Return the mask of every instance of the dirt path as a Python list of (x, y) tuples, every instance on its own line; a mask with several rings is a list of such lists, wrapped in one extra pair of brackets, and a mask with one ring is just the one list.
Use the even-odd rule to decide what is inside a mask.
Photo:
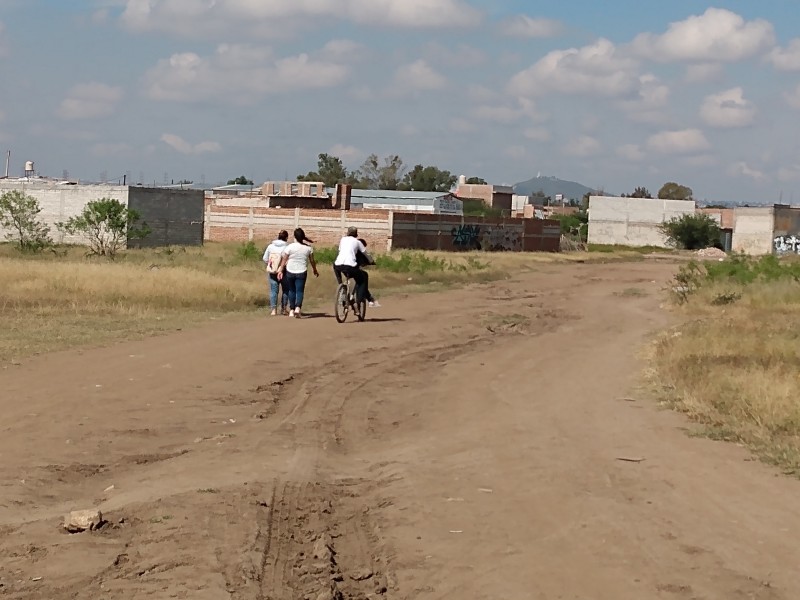
[[(211, 327), (104, 349), (44, 356), (0, 372), (0, 596), (17, 599), (118, 598), (264, 599), (459, 598), (604, 599), (794, 599), (800, 597), (797, 496), (800, 484), (751, 461), (743, 449), (686, 437), (682, 419), (630, 394), (642, 365), (636, 360), (646, 336), (666, 323), (660, 290), (674, 268), (667, 264), (638, 264), (552, 266), (497, 285), (390, 300), (365, 323), (337, 325), (332, 318), (266, 319)], [(64, 512), (99, 506), (111, 524), (97, 533), (69, 535), (58, 530)]]

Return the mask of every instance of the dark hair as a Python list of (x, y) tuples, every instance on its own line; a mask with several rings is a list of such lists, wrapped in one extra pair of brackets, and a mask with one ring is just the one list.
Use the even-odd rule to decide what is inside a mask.
[(306, 236), (304, 231), (301, 227), (294, 230), (294, 237), (297, 242), (303, 244), (307, 243), (312, 244), (315, 242)]
[(362, 238), (358, 238), (360, 239), (358, 241), (365, 247), (367, 246), (367, 242)]
[(285, 230), (281, 230), (278, 235), (278, 239), (283, 241), (287, 241), (288, 239), (288, 232)]

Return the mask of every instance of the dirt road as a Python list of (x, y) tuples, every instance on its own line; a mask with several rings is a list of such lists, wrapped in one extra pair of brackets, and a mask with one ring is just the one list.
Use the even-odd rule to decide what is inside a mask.
[[(683, 419), (635, 395), (641, 350), (649, 334), (667, 323), (661, 292), (674, 267), (663, 264), (554, 265), (495, 285), (388, 300), (363, 323), (337, 325), (332, 318), (247, 320), (96, 350), (43, 356), (0, 371), (0, 597), (17, 599), (117, 598), (346, 599), (786, 599), (800, 598), (798, 484), (751, 460), (743, 449), (685, 436)], [(59, 530), (65, 512), (99, 506), (110, 524), (96, 532), (70, 535)]]

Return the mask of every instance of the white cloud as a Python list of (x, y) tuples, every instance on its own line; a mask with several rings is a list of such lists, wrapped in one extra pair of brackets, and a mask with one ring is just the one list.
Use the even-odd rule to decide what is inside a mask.
[(564, 148), (564, 153), (570, 156), (579, 157), (588, 157), (598, 154), (600, 150), (600, 144), (598, 140), (590, 136), (583, 135), (570, 141)]
[(518, 109), (507, 106), (497, 105), (483, 105), (475, 108), (471, 111), (471, 115), (477, 119), (501, 123), (511, 123), (517, 121), (520, 117), (520, 113)]
[(518, 160), (524, 158), (527, 153), (526, 149), (520, 145), (513, 145), (505, 148), (504, 153), (507, 157)]
[(764, 181), (768, 178), (762, 171), (752, 168), (746, 162), (742, 161), (731, 165), (728, 170), (728, 174), (732, 176), (742, 176), (751, 178), (757, 181)]
[(210, 35), (244, 26), (254, 27), (260, 35), (285, 34), (287, 26), (307, 27), (310, 20), (324, 23), (336, 18), (368, 25), (427, 29), (432, 28), (458, 28), (476, 26), (481, 20), (481, 13), (462, 0), (309, 0), (213, 0), (202, 2), (191, 0), (128, 0), (121, 18), (126, 25), (136, 30), (159, 30), (185, 35)]
[(755, 119), (757, 111), (754, 105), (743, 97), (743, 91), (741, 87), (736, 87), (718, 94), (710, 95), (705, 98), (700, 110), (700, 115), (706, 124), (714, 127), (727, 128), (745, 127), (752, 124)]
[(473, 46), (467, 44), (447, 45), (436, 42), (431, 42), (424, 47), (423, 54), (428, 62), (445, 66), (458, 68), (477, 67), (485, 65), (488, 60), (486, 53), (482, 50)]
[(473, 121), (461, 118), (454, 118), (449, 121), (448, 125), (451, 131), (458, 133), (470, 133), (475, 132), (477, 128)]
[(395, 74), (394, 82), (401, 93), (405, 90), (409, 89), (414, 90), (438, 90), (444, 88), (447, 84), (446, 78), (435, 70), (424, 60), (420, 59), (412, 63), (399, 67)]
[(639, 55), (658, 62), (737, 62), (757, 55), (773, 47), (775, 43), (775, 34), (772, 24), (762, 19), (747, 21), (739, 15), (726, 9), (710, 8), (702, 15), (692, 16), (683, 21), (671, 23), (667, 31), (662, 36), (649, 33), (641, 34), (634, 39), (632, 47)]
[(685, 154), (701, 152), (709, 149), (711, 146), (702, 131), (695, 129), (684, 129), (686, 130), (668, 131), (663, 131), (650, 136), (647, 141), (647, 148), (652, 151), (663, 154)]
[(545, 142), (550, 141), (552, 137), (549, 131), (543, 128), (529, 128), (523, 131), (523, 135), (528, 139), (535, 141), (541, 142)]
[(183, 154), (197, 155), (207, 153), (219, 152), (222, 149), (219, 143), (211, 141), (206, 141), (195, 144), (191, 144), (175, 134), (164, 133), (160, 138), (163, 142), (177, 151)]
[(800, 38), (794, 38), (786, 48), (774, 48), (767, 57), (776, 69), (783, 71), (795, 71), (800, 70)]
[(336, 62), (346, 62), (350, 63), (357, 62), (370, 53), (364, 45), (354, 41), (345, 39), (336, 39), (330, 41), (324, 45), (320, 52), (321, 56), (329, 60)]
[(338, 62), (305, 54), (275, 59), (270, 48), (236, 44), (221, 44), (212, 56), (202, 57), (194, 53), (173, 54), (169, 59), (162, 59), (144, 75), (145, 91), (149, 97), (159, 100), (182, 101), (199, 101), (211, 98), (228, 101), (235, 104), (251, 104), (264, 96), (304, 90), (329, 88), (344, 83), (350, 72), (349, 67)]
[(336, 144), (327, 152), (331, 155), (339, 157), (344, 161), (352, 160), (364, 156), (363, 152), (357, 148), (351, 145)]
[(685, 81), (689, 83), (703, 83), (716, 81), (720, 79), (724, 72), (723, 66), (718, 63), (702, 63), (700, 64), (688, 65), (686, 69)]
[(646, 155), (640, 146), (636, 144), (626, 144), (619, 147), (616, 151), (617, 155), (629, 161), (636, 162), (643, 160)]
[(786, 92), (783, 95), (785, 100), (789, 106), (795, 109), (800, 110), (800, 83), (791, 90)]
[(57, 111), (58, 116), (64, 119), (89, 119), (106, 117), (112, 114), (116, 106), (123, 96), (122, 88), (95, 82), (75, 85), (69, 92), (67, 96), (61, 103)]
[(646, 74), (638, 78), (638, 89), (634, 97), (621, 101), (620, 106), (626, 113), (629, 118), (635, 121), (650, 123), (662, 123), (666, 117), (664, 111), (668, 104), (670, 93), (669, 87), (661, 82), (658, 78), (651, 74)]
[(526, 15), (518, 15), (507, 20), (500, 25), (500, 30), (503, 34), (514, 37), (533, 38), (541, 38), (552, 37), (560, 34), (563, 30), (563, 25), (559, 22), (554, 20), (543, 18), (533, 18)]
[(611, 41), (600, 39), (595, 44), (578, 49), (559, 50), (551, 52), (532, 66), (512, 77), (509, 86), (511, 92), (520, 96), (530, 96), (549, 93), (593, 94), (612, 97), (627, 95), (635, 92), (638, 87), (637, 62), (622, 55)]

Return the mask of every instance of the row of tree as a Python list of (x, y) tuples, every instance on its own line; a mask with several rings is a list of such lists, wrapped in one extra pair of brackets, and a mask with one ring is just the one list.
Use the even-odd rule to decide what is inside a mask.
[[(692, 189), (674, 182), (666, 182), (660, 189), (657, 195), (657, 199), (680, 200), (693, 200), (693, 193)], [(622, 197), (641, 198), (653, 198), (647, 188), (643, 187), (636, 187), (632, 194), (622, 194)]]
[[(330, 187), (340, 183), (345, 183), (360, 189), (372, 189), (446, 192), (451, 190), (457, 181), (457, 176), (446, 170), (442, 170), (435, 166), (418, 164), (409, 169), (399, 155), (389, 155), (382, 159), (371, 153), (358, 169), (349, 171), (340, 158), (326, 153), (318, 154), (317, 169), (304, 175), (298, 175), (298, 181), (319, 181)], [(484, 179), (471, 176), (466, 182), (472, 184), (486, 184)]]

